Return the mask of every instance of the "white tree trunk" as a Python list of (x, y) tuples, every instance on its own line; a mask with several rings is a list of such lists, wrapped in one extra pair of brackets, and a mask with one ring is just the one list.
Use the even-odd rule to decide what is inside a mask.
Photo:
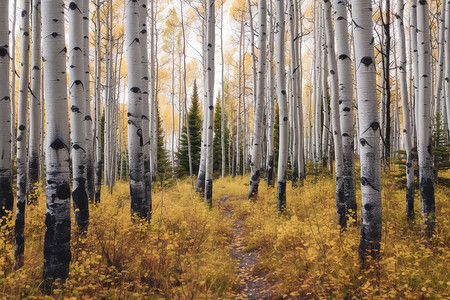
[(284, 6), (284, 0), (276, 0), (276, 29), (275, 27), (276, 39), (275, 43), (276, 47), (276, 63), (277, 85), (277, 96), (279, 107), (279, 146), (278, 169), (277, 179), (278, 183), (277, 190), (277, 209), (280, 211), (284, 211), (286, 207), (286, 180), (288, 151), (288, 132), (289, 128), (288, 111), (286, 89), (285, 58), (285, 29)]
[[(17, 8), (17, 0), (13, 0), (13, 9), (12, 7), (13, 12), (11, 34), (11, 47), (12, 51), (9, 52), (11, 60), (11, 87), (10, 91), (11, 95), (11, 125), (10, 123), (11, 129), (11, 165), (14, 166), (15, 155), (16, 151), (15, 146), (16, 148), (16, 126), (15, 128), (16, 120), (15, 96), (16, 78), (16, 56), (15, 52), (16, 46), (16, 30), (17, 12), (16, 14)], [(13, 175), (11, 172), (11, 176)]]
[(94, 161), (93, 153), (94, 155), (93, 131), (91, 109), (90, 80), (90, 70), (89, 63), (90, 59), (89, 50), (89, 21), (90, 19), (89, 0), (83, 0), (83, 7), (84, 11), (83, 22), (83, 46), (84, 68), (85, 77), (84, 78), (85, 100), (85, 116), (84, 120), (85, 124), (86, 156), (86, 174), (88, 197), (90, 201), (94, 201), (95, 190)]
[(21, 58), (19, 88), (18, 103), (17, 153), (17, 159), (16, 163), (17, 171), (17, 188), (16, 209), (15, 232), (15, 269), (20, 268), (23, 264), (24, 242), (24, 233), (25, 207), (27, 196), (27, 164), (28, 136), (27, 138), (28, 124), (27, 116), (28, 108), (28, 96), (29, 74), (29, 62), (30, 38), (29, 34), (30, 0), (21, 0), (21, 14), (20, 29), (21, 37), (20, 52)]
[(418, 115), (418, 111), (419, 85), (418, 57), (417, 31), (417, 0), (411, 0), (410, 7), (410, 38), (412, 54), (413, 83), (413, 90), (414, 92), (411, 103), (412, 110), (413, 112), (411, 117), (412, 121), (412, 126), (414, 131), (417, 137), (418, 124), (417, 123)]
[(332, 118), (332, 123), (333, 129), (332, 134), (334, 143), (335, 165), (335, 192), (338, 223), (342, 228), (346, 227), (346, 215), (344, 191), (343, 168), (343, 150), (340, 124), (339, 105), (339, 85), (338, 70), (335, 51), (334, 33), (331, 14), (331, 2), (328, 0), (324, 0), (323, 4), (324, 10), (324, 16), (326, 43), (328, 51), (327, 55), (329, 68), (330, 92), (330, 103)]
[(258, 3), (259, 28), (258, 35), (258, 62), (257, 71), (259, 75), (257, 79), (256, 94), (256, 110), (253, 116), (253, 140), (251, 162), (251, 173), (248, 198), (251, 198), (257, 195), (260, 175), (261, 163), (261, 152), (263, 141), (263, 123), (263, 110), (265, 103), (265, 83), (266, 61), (266, 53), (267, 15), (266, 0), (259, 0)]
[(267, 150), (266, 173), (266, 180), (269, 187), (274, 185), (273, 175), (274, 171), (274, 124), (275, 118), (274, 101), (275, 97), (274, 90), (274, 67), (273, 63), (274, 51), (274, 36), (273, 15), (272, 0), (270, 0), (269, 11), (269, 17), (270, 23), (269, 34), (268, 67), (269, 72), (268, 77), (267, 109)]
[[(222, 100), (221, 107), (221, 156), (222, 162), (221, 173), (222, 177), (225, 177), (226, 165), (225, 141), (225, 90), (224, 92), (225, 86), (224, 75), (225, 71), (224, 54), (223, 29), (224, 13), (224, 2), (222, 2), (221, 9), (221, 29), (220, 33), (221, 39), (221, 79), (222, 83), (221, 92), (221, 102)], [(190, 145), (189, 146), (189, 158), (190, 156)], [(189, 130), (187, 130), (187, 131), (189, 135)], [(188, 140), (189, 144), (190, 144), (190, 140)], [(185, 123), (188, 124), (188, 122)]]
[(69, 51), (69, 76), (70, 112), (71, 136), (72, 147), (71, 151), (72, 157), (73, 183), (72, 199), (75, 218), (75, 222), (80, 232), (86, 231), (89, 221), (89, 203), (86, 187), (86, 158), (87, 148), (85, 136), (86, 131), (85, 126), (85, 115), (86, 97), (85, 88), (89, 83), (85, 81), (84, 60), (83, 47), (84, 49), (83, 28), (84, 7), (81, 0), (72, 0), (69, 5), (68, 15), (69, 21)]
[(10, 88), (9, 83), (10, 79), (9, 66), (10, 68), (9, 29), (9, 0), (4, 1), (0, 1), (0, 110), (2, 113), (0, 116), (0, 152), (4, 155), (0, 155), (0, 218), (4, 217), (13, 210), (13, 196), (12, 185), (11, 142), (11, 105)]
[(149, 209), (145, 196), (143, 149), (144, 143), (142, 131), (142, 69), (141, 42), (139, 38), (139, 18), (140, 2), (129, 1), (126, 5), (125, 10), (126, 17), (125, 30), (127, 53), (127, 59), (128, 99), (128, 146), (130, 166), (130, 183), (131, 205), (131, 215), (144, 218), (149, 218)]
[(207, 70), (207, 89), (206, 93), (207, 105), (207, 112), (204, 116), (207, 120), (206, 146), (205, 181), (205, 203), (210, 207), (212, 207), (213, 175), (213, 144), (214, 122), (214, 82), (215, 62), (214, 58), (215, 50), (215, 0), (208, 0), (207, 23), (207, 50), (206, 54)]
[(404, 23), (404, 9), (405, 5), (403, 0), (397, 0), (397, 8), (396, 19), (399, 35), (399, 47), (400, 51), (399, 58), (400, 84), (403, 121), (403, 140), (405, 147), (407, 157), (406, 166), (406, 213), (407, 219), (414, 219), (414, 191), (415, 187), (414, 180), (414, 169), (413, 165), (414, 161), (414, 156), (412, 151), (413, 147), (411, 119), (409, 105), (409, 96), (407, 82), (407, 74), (406, 69), (407, 65), (405, 36)]
[[(447, 1), (445, 19), (445, 51), (444, 49), (445, 55), (445, 104), (446, 110), (444, 113), (448, 114), (447, 115), (447, 122), (450, 121), (450, 1), (448, 0)], [(448, 130), (450, 130), (450, 125), (449, 127), (448, 125)], [(450, 131), (448, 133), (450, 137)]]
[(348, 1), (334, 0), (336, 40), (336, 47), (338, 59), (337, 63), (339, 78), (339, 102), (340, 122), (342, 139), (343, 155), (343, 174), (344, 188), (345, 214), (352, 218), (352, 222), (357, 222), (356, 215), (357, 211), (356, 196), (355, 170), (354, 163), (354, 133), (353, 126), (354, 122), (353, 115), (353, 93), (352, 66), (348, 28), (348, 18), (347, 11)]
[[(144, 145), (142, 148), (143, 152), (145, 191), (146, 206), (149, 210), (149, 218), (151, 215), (152, 202), (151, 195), (151, 184), (150, 161), (150, 122), (149, 91), (149, 70), (148, 66), (149, 62), (147, 43), (148, 39), (147, 28), (147, 21), (148, 17), (147, 8), (147, 0), (140, 0), (140, 6), (141, 4), (139, 15), (140, 36), (139, 36), (141, 48), (141, 53), (142, 59), (141, 61), (142, 77), (142, 134)], [(118, 72), (120, 72), (119, 68)]]
[(423, 221), (422, 226), (422, 234), (429, 239), (434, 234), (435, 220), (435, 202), (433, 182), (433, 159), (431, 151), (431, 87), (430, 66), (431, 54), (429, 24), (429, 10), (427, 0), (419, 0), (417, 11), (417, 36), (419, 65), (418, 67), (419, 79), (418, 120), (418, 125), (417, 129), (418, 137), (418, 144), (417, 148), (419, 161), (419, 183), (421, 195), (421, 204)]
[(57, 279), (65, 280), (68, 276), (71, 257), (70, 242), (71, 231), (70, 212), (70, 197), (71, 193), (69, 159), (70, 151), (67, 91), (66, 60), (67, 51), (65, 42), (64, 15), (64, 0), (42, 0), (42, 20), (44, 88), (46, 119), (46, 168), (47, 195), (46, 230), (44, 244), (44, 279), (50, 282)]
[(32, 42), (30, 88), (30, 131), (28, 155), (29, 155), (28, 166), (29, 179), (28, 182), (28, 197), (29, 203), (35, 202), (37, 199), (37, 195), (36, 191), (39, 178), (39, 166), (40, 148), (41, 126), (41, 73), (41, 1), (39, 0), (33, 1), (32, 10)]
[(381, 184), (380, 153), (379, 149), (380, 133), (380, 127), (378, 113), (376, 78), (376, 70), (374, 62), (374, 50), (372, 24), (372, 4), (371, 0), (352, 0), (352, 8), (354, 35), (357, 87), (358, 111), (360, 126), (360, 142), (361, 184), (361, 214), (362, 218), (361, 225), (361, 235), (359, 249), (360, 258), (364, 260), (366, 256), (371, 255), (378, 258), (380, 248), (381, 234), (382, 229)]
[(95, 119), (94, 144), (95, 146), (95, 203), (99, 203), (101, 198), (101, 194), (102, 172), (103, 165), (101, 143), (101, 114), (102, 110), (101, 97), (101, 65), (100, 67), (101, 58), (100, 39), (101, 41), (100, 4), (100, 0), (96, 0), (96, 32), (95, 55), (95, 71), (94, 69), (95, 81), (94, 93), (95, 103), (94, 107)]

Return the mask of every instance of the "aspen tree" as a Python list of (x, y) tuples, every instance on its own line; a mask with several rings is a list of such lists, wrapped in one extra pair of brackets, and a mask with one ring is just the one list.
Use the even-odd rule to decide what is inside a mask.
[(207, 23), (207, 36), (206, 43), (207, 49), (206, 53), (207, 71), (206, 78), (207, 82), (206, 87), (207, 87), (206, 96), (208, 113), (203, 116), (208, 119), (207, 120), (206, 146), (205, 181), (205, 203), (210, 207), (212, 207), (213, 175), (213, 142), (214, 120), (214, 82), (215, 62), (214, 58), (215, 50), (215, 0), (208, 0)]
[(142, 58), (141, 62), (142, 76), (142, 111), (143, 109), (142, 118), (142, 136), (144, 145), (142, 149), (143, 151), (144, 174), (145, 188), (145, 194), (146, 204), (151, 212), (152, 203), (151, 202), (151, 185), (150, 162), (150, 138), (149, 133), (150, 129), (149, 102), (149, 70), (148, 65), (149, 61), (147, 43), (148, 38), (147, 27), (147, 21), (148, 17), (147, 10), (147, 0), (140, 0), (140, 4), (141, 4), (139, 17), (140, 35), (141, 54)]
[(359, 249), (360, 259), (364, 261), (367, 256), (378, 257), (380, 248), (382, 222), (381, 215), (382, 211), (381, 202), (381, 191), (380, 146), (380, 129), (378, 111), (376, 80), (376, 71), (374, 59), (373, 30), (372, 32), (372, 4), (371, 0), (352, 0), (352, 8), (356, 71), (359, 122), (360, 126), (360, 141), (361, 183), (361, 214), (362, 218), (361, 225), (361, 233)]
[(419, 92), (418, 103), (417, 135), (418, 139), (417, 146), (419, 162), (419, 184), (421, 195), (422, 225), (422, 235), (429, 239), (433, 234), (435, 226), (435, 201), (433, 181), (433, 159), (431, 151), (431, 85), (430, 66), (431, 54), (429, 24), (429, 8), (426, 0), (419, 0), (417, 11), (417, 32), (418, 54)]
[(140, 2), (129, 1), (126, 5), (125, 16), (126, 14), (125, 32), (127, 52), (128, 106), (128, 152), (130, 164), (130, 183), (131, 205), (131, 215), (144, 218), (149, 218), (149, 208), (145, 193), (143, 150), (144, 143), (142, 131), (142, 69), (141, 42), (139, 36), (139, 20)]
[(274, 91), (274, 67), (273, 63), (274, 41), (274, 34), (273, 15), (272, 0), (268, 0), (270, 1), (269, 10), (269, 18), (270, 22), (269, 35), (268, 64), (268, 68), (269, 72), (268, 76), (267, 103), (267, 150), (266, 173), (266, 181), (269, 186), (274, 184), (273, 176), (274, 170), (274, 116), (275, 118), (274, 103), (275, 96)]
[(18, 123), (17, 134), (17, 159), (16, 163), (17, 171), (17, 184), (16, 207), (16, 217), (14, 230), (15, 232), (15, 269), (22, 267), (23, 263), (24, 243), (25, 208), (27, 196), (27, 164), (28, 136), (27, 138), (28, 124), (27, 116), (28, 108), (28, 98), (29, 72), (29, 62), (30, 38), (29, 34), (30, 0), (21, 0), (21, 9), (20, 30), (21, 34), (20, 53), (21, 62), (20, 67), (19, 92), (18, 99), (18, 114), (17, 119)]
[(95, 82), (94, 93), (95, 103), (94, 107), (95, 121), (94, 137), (95, 153), (95, 195), (94, 199), (95, 203), (99, 203), (101, 198), (102, 168), (103, 168), (102, 150), (101, 143), (101, 114), (102, 110), (101, 97), (101, 68), (100, 64), (101, 60), (101, 51), (100, 47), (101, 35), (100, 10), (100, 0), (96, 0), (96, 30), (95, 53), (95, 63), (94, 70)]
[(84, 41), (83, 36), (83, 24), (84, 10), (82, 0), (72, 0), (69, 5), (68, 15), (69, 19), (69, 42), (68, 46), (69, 60), (69, 83), (70, 105), (71, 141), (72, 147), (71, 151), (72, 157), (73, 187), (72, 196), (75, 218), (75, 222), (78, 227), (79, 231), (86, 231), (89, 221), (89, 203), (86, 187), (86, 150), (87, 148), (85, 136), (85, 114), (86, 98), (85, 87), (89, 84), (84, 82), (85, 79), (83, 45)]
[(29, 118), (30, 124), (30, 131), (28, 155), (29, 155), (28, 164), (29, 175), (28, 184), (28, 200), (30, 204), (37, 200), (37, 195), (36, 190), (39, 177), (40, 138), (42, 129), (41, 124), (41, 58), (41, 0), (35, 0), (32, 4), (32, 37), (31, 60), (30, 93), (30, 114)]
[[(445, 105), (446, 109), (447, 119), (448, 123), (450, 120), (450, 1), (447, 0), (445, 15), (445, 36), (444, 40), (445, 46), (444, 52), (445, 52), (445, 89), (446, 93), (445, 98)], [(450, 137), (450, 126), (448, 126), (449, 134)]]
[(331, 16), (331, 0), (324, 0), (323, 4), (324, 10), (325, 38), (328, 51), (327, 56), (329, 68), (330, 86), (330, 104), (332, 116), (332, 123), (333, 129), (332, 134), (334, 143), (335, 163), (335, 192), (337, 212), (338, 219), (338, 223), (342, 228), (346, 227), (346, 214), (344, 192), (343, 169), (343, 157), (342, 140), (340, 124), (339, 103), (339, 84), (338, 71), (335, 50), (334, 33)]
[(9, 0), (4, 1), (0, 1), (0, 110), (2, 113), (0, 116), (0, 151), (5, 154), (0, 156), (0, 219), (6, 216), (8, 212), (12, 213), (14, 199), (13, 195), (12, 184), (11, 143), (11, 105), (10, 88), (9, 84), (10, 80), (10, 75), (9, 71), (10, 65), (9, 30), (9, 20), (8, 16), (9, 8)]
[(67, 92), (66, 59), (67, 50), (65, 45), (64, 10), (64, 0), (42, 0), (42, 39), (45, 104), (46, 118), (46, 179), (47, 185), (46, 192), (47, 196), (46, 229), (44, 243), (44, 279), (50, 284), (57, 279), (65, 280), (68, 276), (71, 257), (70, 243), (71, 235), (70, 210), (70, 197), (71, 193), (69, 159), (70, 152)]
[(406, 215), (407, 219), (414, 219), (414, 192), (415, 188), (414, 179), (414, 169), (413, 165), (414, 161), (412, 133), (411, 120), (409, 105), (409, 96), (407, 82), (407, 74), (406, 65), (407, 65), (405, 36), (404, 23), (404, 9), (405, 5), (403, 0), (397, 0), (397, 7), (396, 20), (399, 33), (399, 63), (400, 83), (402, 107), (403, 123), (403, 141), (405, 146), (407, 159), (406, 162)]
[(284, 6), (284, 0), (276, 0), (276, 25), (275, 29), (276, 39), (275, 43), (276, 49), (276, 65), (277, 87), (277, 97), (279, 105), (279, 146), (278, 169), (277, 179), (278, 183), (277, 190), (277, 209), (280, 211), (284, 211), (286, 207), (286, 180), (288, 151), (288, 133), (289, 127), (287, 99), (286, 90), (285, 57), (285, 29)]
[(267, 15), (266, 0), (258, 0), (259, 33), (258, 36), (258, 54), (259, 56), (257, 70), (258, 74), (257, 78), (256, 93), (256, 110), (253, 116), (253, 140), (251, 162), (251, 174), (249, 188), (249, 193), (248, 197), (251, 198), (257, 195), (260, 175), (261, 163), (261, 152), (263, 141), (263, 126), (259, 126), (263, 123), (263, 108), (265, 104), (265, 83), (266, 61), (266, 46), (267, 24)]
[(11, 165), (14, 166), (14, 163), (16, 151), (15, 146), (16, 148), (16, 115), (15, 111), (16, 111), (15, 105), (16, 94), (15, 90), (16, 84), (16, 56), (15, 52), (16, 46), (16, 32), (17, 12), (16, 14), (17, 8), (17, 0), (13, 0), (13, 13), (11, 31), (11, 49), (13, 49), (9, 53), (11, 60), (11, 87), (10, 91), (11, 95), (10, 94), (11, 104), (11, 125), (10, 123), (11, 129)]
[(95, 192), (94, 156), (93, 127), (91, 111), (90, 76), (90, 68), (89, 63), (90, 59), (89, 42), (89, 21), (90, 19), (89, 0), (83, 0), (83, 47), (84, 69), (85, 76), (84, 77), (85, 103), (85, 116), (84, 120), (85, 124), (86, 156), (86, 169), (87, 191), (89, 200), (94, 202)]
[(351, 217), (354, 223), (356, 220), (356, 211), (357, 213), (355, 179), (354, 156), (353, 105), (353, 92), (352, 69), (352, 65), (349, 40), (347, 11), (348, 1), (334, 0), (335, 20), (335, 30), (336, 48), (338, 59), (337, 65), (339, 77), (339, 102), (340, 122), (342, 139), (343, 155), (343, 173), (345, 206), (346, 210), (345, 214)]

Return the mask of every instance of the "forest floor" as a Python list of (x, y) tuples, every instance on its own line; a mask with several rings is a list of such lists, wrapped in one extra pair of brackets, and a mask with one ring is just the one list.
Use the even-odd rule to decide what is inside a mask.
[[(358, 258), (359, 222), (341, 233), (336, 223), (333, 177), (326, 173), (308, 174), (307, 180), (296, 186), (287, 183), (287, 209), (282, 215), (276, 211), (276, 189), (269, 187), (261, 180), (258, 197), (252, 201), (247, 200), (249, 176), (226, 177), (214, 180), (213, 209), (208, 209), (198, 195), (194, 193), (189, 179), (175, 179), (162, 188), (159, 182), (152, 186), (153, 212), (151, 223), (133, 223), (130, 217), (129, 186), (127, 182), (117, 182), (111, 195), (103, 186), (101, 203), (90, 206), (90, 223), (87, 236), (78, 238), (72, 223), (72, 258), (69, 277), (65, 284), (57, 287), (49, 298), (146, 299), (322, 299), (338, 298), (377, 299), (445, 299), (450, 297), (450, 213), (450, 170), (441, 174), (448, 180), (435, 185), (436, 205), (436, 235), (431, 241), (421, 239), (420, 196), (417, 188), (415, 207), (416, 219), (409, 222), (405, 220), (405, 190), (399, 170), (394, 167), (382, 173), (383, 229), (380, 260), (371, 262), (367, 268), (361, 268)], [(25, 230), (25, 265), (19, 271), (13, 271), (14, 258), (13, 221), (7, 222), (0, 229), (0, 297), (13, 298), (44, 298), (40, 288), (42, 277), (45, 206), (45, 190), (42, 185), (38, 191), (38, 204), (27, 207)], [(358, 185), (357, 198), (360, 202), (360, 190)]]

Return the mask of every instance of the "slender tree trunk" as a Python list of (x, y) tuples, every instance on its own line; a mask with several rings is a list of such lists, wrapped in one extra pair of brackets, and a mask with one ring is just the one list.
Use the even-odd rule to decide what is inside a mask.
[(243, 42), (244, 38), (243, 33), (243, 19), (241, 19), (241, 30), (240, 35), (239, 54), (238, 77), (238, 100), (236, 120), (237, 127), (236, 132), (236, 146), (235, 144), (236, 152), (236, 160), (235, 164), (236, 174), (241, 174), (240, 167), (240, 155), (241, 135), (241, 104), (243, 96), (246, 91), (242, 91), (241, 84), (241, 76), (242, 72), (241, 68), (243, 60), (243, 55), (245, 60), (245, 58), (243, 46)]
[(128, 98), (128, 144), (130, 167), (130, 184), (131, 206), (131, 215), (143, 218), (149, 218), (149, 209), (145, 191), (144, 165), (143, 156), (143, 149), (144, 143), (142, 131), (142, 66), (141, 43), (139, 35), (139, 21), (140, 3), (129, 1), (126, 5), (126, 17), (125, 32), (127, 51), (127, 58)]
[(340, 125), (339, 104), (339, 83), (337, 61), (336, 61), (334, 40), (335, 38), (332, 22), (331, 11), (331, 2), (328, 0), (324, 0), (323, 4), (324, 8), (325, 33), (326, 37), (326, 43), (328, 51), (327, 57), (328, 59), (330, 82), (330, 93), (331, 99), (330, 99), (332, 114), (332, 123), (333, 129), (332, 134), (334, 142), (335, 166), (335, 192), (338, 222), (342, 229), (346, 227), (346, 215), (344, 191), (343, 168), (343, 155), (342, 138)]
[(413, 87), (414, 95), (411, 102), (413, 114), (412, 118), (414, 130), (417, 137), (418, 129), (418, 122), (417, 124), (418, 116), (418, 110), (419, 86), (419, 82), (418, 59), (418, 53), (417, 30), (417, 0), (410, 0), (410, 34), (412, 53), (413, 80)]
[[(444, 110), (444, 114), (446, 113), (447, 117), (447, 122), (450, 122), (450, 1), (447, 0), (445, 20), (445, 62), (445, 103), (446, 111)], [(450, 125), (447, 125), (448, 136), (450, 139)]]
[(101, 56), (100, 42), (101, 38), (100, 7), (100, 0), (96, 0), (96, 30), (95, 59), (95, 103), (95, 130), (94, 134), (95, 154), (96, 157), (95, 162), (96, 163), (95, 168), (95, 203), (99, 203), (101, 198), (102, 169), (103, 169), (102, 151), (101, 142), (101, 114), (102, 110), (101, 99), (101, 66), (100, 68)]
[(213, 175), (213, 143), (214, 121), (214, 83), (215, 61), (214, 57), (215, 51), (215, 0), (208, 0), (207, 23), (207, 50), (206, 54), (207, 70), (207, 87), (206, 96), (208, 108), (208, 112), (205, 116), (207, 119), (206, 147), (205, 188), (205, 203), (210, 207), (212, 207)]
[(405, 36), (404, 23), (404, 9), (405, 5), (403, 0), (397, 0), (397, 6), (398, 10), (396, 14), (396, 20), (399, 33), (399, 46), (400, 52), (399, 63), (401, 96), (403, 121), (403, 141), (405, 146), (407, 159), (406, 162), (406, 215), (407, 219), (414, 219), (414, 192), (415, 188), (414, 179), (414, 170), (413, 163), (414, 155), (412, 151), (413, 147), (411, 122), (409, 104), (409, 97), (407, 83), (406, 65), (407, 65)]
[(225, 93), (224, 88), (225, 90), (224, 72), (225, 66), (224, 59), (224, 55), (223, 30), (224, 8), (224, 2), (222, 2), (221, 7), (221, 30), (220, 34), (221, 38), (221, 64), (222, 62), (221, 71), (221, 79), (222, 83), (221, 92), (221, 101), (222, 99), (221, 108), (221, 154), (222, 162), (221, 173), (222, 177), (225, 177), (226, 165), (225, 139)]
[(272, 0), (270, 0), (269, 8), (269, 16), (270, 24), (269, 39), (268, 68), (269, 72), (268, 79), (268, 86), (267, 109), (267, 150), (266, 173), (266, 180), (269, 187), (274, 185), (273, 175), (274, 171), (274, 107), (274, 101), (275, 97), (274, 92), (274, 67), (273, 63), (274, 41), (273, 11), (272, 4)]
[(46, 167), (47, 195), (46, 230), (44, 244), (44, 278), (47, 282), (48, 288), (52, 282), (57, 279), (65, 280), (68, 276), (71, 257), (70, 243), (71, 235), (70, 208), (70, 197), (71, 193), (70, 182), (69, 156), (70, 152), (67, 92), (66, 59), (66, 52), (64, 21), (64, 5), (62, 0), (42, 0), (42, 19), (44, 87), (46, 118)]
[(73, 189), (72, 194), (73, 206), (75, 218), (75, 222), (80, 232), (87, 231), (87, 227), (89, 222), (89, 213), (88, 196), (86, 190), (86, 150), (87, 148), (85, 136), (85, 111), (86, 99), (85, 86), (89, 85), (85, 81), (83, 49), (83, 14), (84, 8), (81, 0), (74, 0), (70, 3), (68, 12), (69, 22), (69, 73), (70, 111), (71, 134), (72, 150)]
[(345, 214), (350, 217), (352, 223), (356, 223), (357, 219), (356, 188), (355, 177), (354, 156), (353, 105), (353, 94), (352, 65), (348, 29), (348, 23), (347, 11), (348, 1), (334, 0), (336, 39), (336, 47), (338, 58), (337, 64), (339, 77), (339, 101), (340, 123), (342, 136), (343, 158), (343, 174), (344, 188)]
[(27, 196), (27, 161), (28, 139), (27, 135), (28, 127), (27, 113), (28, 109), (28, 96), (29, 74), (29, 64), (30, 38), (29, 34), (30, 0), (21, 0), (21, 20), (20, 24), (21, 40), (20, 48), (21, 58), (19, 87), (18, 104), (18, 108), (17, 149), (17, 159), (16, 163), (17, 171), (17, 189), (15, 231), (15, 269), (21, 268), (23, 264), (24, 242), (25, 207)]
[(8, 213), (12, 213), (14, 197), (13, 199), (12, 183), (11, 144), (11, 96), (9, 83), (10, 81), (10, 72), (9, 74), (10, 60), (9, 37), (9, 0), (4, 1), (0, 1), (0, 100), (0, 110), (2, 114), (0, 118), (0, 152), (4, 155), (0, 155), (0, 218), (6, 217)]
[(156, 51), (155, 46), (155, 28), (156, 24), (155, 11), (155, 4), (156, 0), (150, 0), (150, 20), (151, 24), (150, 31), (150, 83), (151, 109), (150, 107), (151, 115), (151, 144), (151, 176), (152, 181), (156, 181), (157, 165), (157, 154), (158, 132), (157, 103), (156, 94), (156, 90), (157, 86), (155, 85), (156, 81), (155, 72)]
[(253, 140), (251, 162), (251, 174), (249, 188), (249, 199), (257, 195), (260, 175), (261, 163), (261, 148), (263, 141), (263, 126), (258, 125), (263, 123), (263, 108), (265, 104), (265, 83), (266, 61), (266, 53), (267, 15), (266, 0), (258, 0), (258, 13), (259, 21), (258, 44), (259, 54), (257, 70), (259, 75), (257, 79), (256, 92), (256, 110), (253, 116)]
[(29, 172), (28, 189), (28, 197), (29, 203), (34, 203), (37, 199), (37, 186), (39, 179), (39, 169), (40, 147), (41, 125), (41, 72), (41, 0), (34, 0), (32, 6), (32, 50), (31, 57), (30, 110), (30, 131), (28, 155), (29, 155), (28, 168)]
[(386, 20), (383, 24), (385, 37), (385, 44), (386, 44), (384, 56), (384, 84), (386, 95), (386, 106), (385, 110), (386, 124), (386, 128), (384, 140), (385, 148), (385, 157), (387, 166), (391, 165), (390, 164), (391, 140), (391, 96), (390, 73), (390, 57), (391, 45), (390, 22), (390, 0), (385, 0), (386, 10), (385, 8), (386, 14), (385, 16)]
[(95, 190), (94, 157), (93, 158), (94, 151), (92, 119), (91, 111), (90, 78), (90, 70), (89, 63), (90, 59), (89, 44), (89, 21), (90, 19), (89, 0), (83, 0), (83, 7), (84, 11), (83, 22), (83, 46), (84, 68), (84, 79), (85, 101), (85, 116), (84, 120), (85, 124), (86, 156), (86, 174), (88, 198), (93, 202), (95, 195)]
[(287, 169), (288, 147), (288, 131), (289, 129), (287, 100), (286, 95), (285, 60), (285, 30), (284, 7), (284, 0), (276, 0), (276, 26), (275, 30), (276, 36), (276, 63), (277, 85), (277, 97), (279, 105), (279, 146), (278, 169), (277, 178), (278, 176), (277, 197), (277, 209), (280, 211), (284, 211), (286, 207), (286, 177)]
[(433, 181), (433, 159), (431, 151), (431, 98), (430, 89), (431, 91), (430, 66), (431, 54), (429, 24), (429, 8), (426, 0), (419, 0), (417, 11), (417, 31), (419, 67), (419, 98), (418, 104), (419, 108), (418, 123), (418, 146), (417, 146), (419, 162), (419, 183), (421, 195), (421, 202), (423, 222), (422, 225), (422, 233), (427, 239), (433, 236), (435, 225), (435, 201)]
[[(151, 216), (152, 205), (151, 190), (150, 155), (150, 127), (149, 88), (149, 70), (148, 65), (149, 61), (147, 43), (148, 39), (147, 28), (147, 21), (148, 17), (147, 10), (147, 0), (140, 0), (140, 5), (141, 5), (139, 13), (140, 29), (140, 34), (139, 39), (140, 39), (142, 62), (141, 60), (142, 68), (142, 107), (143, 111), (142, 118), (142, 136), (144, 144), (142, 148), (143, 152), (144, 173), (145, 189), (145, 207), (149, 208), (148, 217), (149, 219)], [(118, 71), (120, 75), (120, 68)]]
[(365, 100), (359, 102), (358, 110), (361, 133), (360, 134), (361, 190), (361, 195), (362, 199), (361, 208), (361, 235), (359, 249), (360, 259), (364, 261), (367, 256), (379, 257), (382, 226), (381, 189), (381, 176), (379, 142), (380, 138), (376, 81), (376, 70), (374, 62), (374, 51), (372, 25), (372, 4), (371, 0), (352, 0), (352, 8), (354, 35), (357, 87), (357, 98)]

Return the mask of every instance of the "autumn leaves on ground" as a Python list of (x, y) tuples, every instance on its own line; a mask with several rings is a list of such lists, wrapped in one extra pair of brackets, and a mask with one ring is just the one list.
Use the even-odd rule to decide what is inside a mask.
[[(261, 184), (258, 198), (253, 201), (246, 200), (249, 178), (221, 178), (214, 182), (213, 207), (211, 212), (192, 190), (188, 179), (175, 181), (163, 189), (157, 184), (153, 190), (154, 209), (151, 224), (133, 225), (129, 213), (129, 183), (119, 182), (111, 195), (103, 188), (102, 203), (92, 206), (88, 237), (72, 238), (72, 259), (69, 278), (64, 286), (54, 291), (54, 298), (70, 297), (121, 298), (138, 299), (142, 297), (174, 299), (222, 298), (243, 299), (258, 295), (274, 298), (290, 298), (294, 299), (344, 297), (370, 298), (378, 295), (383, 298), (412, 299), (424, 298), (439, 299), (450, 296), (449, 266), (450, 223), (447, 217), (450, 213), (449, 185), (436, 185), (437, 225), (436, 237), (426, 244), (420, 237), (420, 217), (411, 223), (405, 220), (405, 206), (403, 185), (395, 178), (396, 171), (383, 174), (383, 232), (381, 259), (363, 270), (360, 266), (357, 253), (359, 241), (359, 226), (350, 227), (347, 232), (340, 232), (337, 225), (332, 175), (309, 176), (301, 187), (288, 187), (286, 212), (280, 215), (276, 209), (276, 190)], [(40, 187), (38, 203), (27, 211), (25, 231), (26, 244), (24, 268), (13, 272), (13, 244), (11, 224), (4, 225), (0, 232), (0, 294), (21, 297), (42, 296), (40, 288), (42, 277), (45, 200), (45, 191)], [(240, 268), (246, 261), (238, 261), (247, 255), (236, 255), (236, 233), (243, 253), (250, 253), (257, 261), (251, 268)], [(252, 284), (252, 280), (262, 279), (265, 284)], [(448, 170), (442, 177), (450, 178)], [(418, 200), (415, 211), (420, 211)]]

